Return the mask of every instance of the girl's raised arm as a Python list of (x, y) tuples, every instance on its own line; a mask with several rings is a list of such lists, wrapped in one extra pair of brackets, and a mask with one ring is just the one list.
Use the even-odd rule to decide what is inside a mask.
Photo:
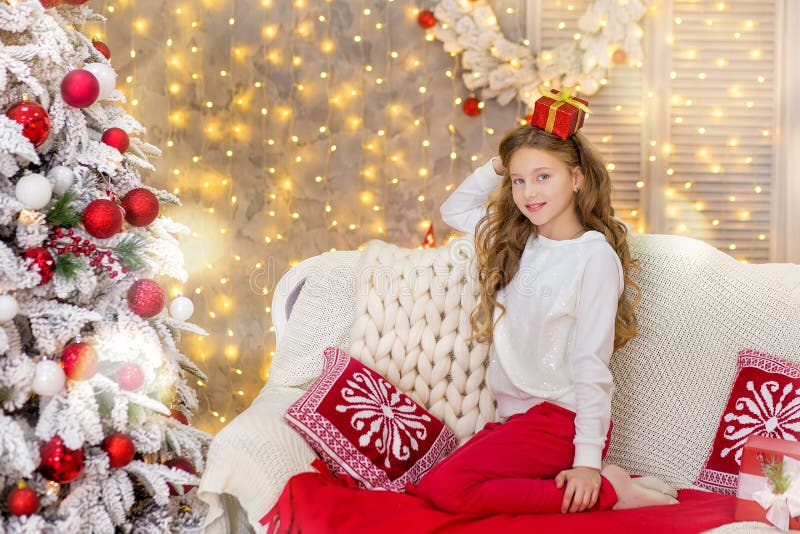
[(450, 195), (441, 206), (440, 211), (443, 221), (452, 227), (462, 232), (473, 233), (478, 222), (486, 212), (486, 201), (492, 191), (502, 182), (503, 174), (497, 174), (492, 160), (497, 159), (497, 167), (501, 166), (498, 156), (479, 167), (460, 184)]

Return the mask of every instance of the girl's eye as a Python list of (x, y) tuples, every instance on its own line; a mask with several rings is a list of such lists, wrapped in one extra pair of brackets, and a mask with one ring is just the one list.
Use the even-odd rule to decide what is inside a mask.
[(515, 179), (513, 183), (516, 183), (524, 181), (523, 179), (518, 178), (516, 179)]
[(545, 174), (541, 174), (543, 175), (539, 175), (538, 179), (539, 178), (543, 180), (547, 180), (549, 177), (549, 175)]

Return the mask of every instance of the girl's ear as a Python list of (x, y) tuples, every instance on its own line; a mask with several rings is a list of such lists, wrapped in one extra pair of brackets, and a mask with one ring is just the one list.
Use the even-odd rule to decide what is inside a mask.
[(580, 166), (576, 166), (573, 171), (572, 175), (573, 179), (573, 190), (580, 189), (583, 187), (584, 177), (582, 170)]

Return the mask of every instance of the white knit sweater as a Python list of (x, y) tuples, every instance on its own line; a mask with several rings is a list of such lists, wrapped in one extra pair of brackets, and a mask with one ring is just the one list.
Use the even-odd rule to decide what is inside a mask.
[[(493, 320), (498, 321), (493, 335), (486, 381), (497, 401), (498, 416), (506, 418), (547, 401), (575, 412), (575, 453), (573, 466), (601, 467), (601, 456), (609, 426), (613, 381), (608, 365), (613, 351), (615, 320), (618, 300), (624, 289), (624, 276), (619, 258), (602, 233), (591, 229), (576, 239), (558, 240), (532, 234), (521, 257), (519, 269), (509, 285), (498, 292), (497, 299), (507, 310), (500, 319), (500, 307), (495, 308)], [(464, 180), (441, 207), (442, 218), (448, 224), (464, 232), (473, 233), (477, 223), (486, 212), (485, 201), (502, 180), (489, 161)]]

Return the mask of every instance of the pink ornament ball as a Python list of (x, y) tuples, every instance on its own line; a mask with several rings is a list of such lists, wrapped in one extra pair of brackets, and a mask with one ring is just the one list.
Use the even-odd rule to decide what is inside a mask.
[(116, 381), (121, 388), (128, 391), (134, 391), (140, 388), (144, 382), (144, 373), (142, 369), (138, 364), (132, 363), (127, 363), (118, 369), (116, 376)]

